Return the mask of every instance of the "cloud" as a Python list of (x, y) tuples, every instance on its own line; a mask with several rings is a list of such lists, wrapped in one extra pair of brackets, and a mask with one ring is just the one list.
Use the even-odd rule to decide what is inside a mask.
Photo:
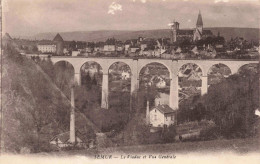
[(216, 3), (221, 2), (229, 2), (229, 0), (215, 0), (214, 2)]
[(109, 14), (110, 14), (114, 15), (116, 11), (122, 11), (122, 5), (119, 4), (115, 2), (111, 2), (113, 3), (109, 6), (108, 13)]
[[(146, 3), (147, 0), (139, 0), (143, 3)], [(134, 3), (136, 0), (133, 0)], [(164, 1), (166, 0), (162, 0)]]

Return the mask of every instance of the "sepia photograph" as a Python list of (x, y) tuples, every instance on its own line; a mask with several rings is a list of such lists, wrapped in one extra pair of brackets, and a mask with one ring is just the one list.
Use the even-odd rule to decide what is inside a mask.
[(126, 163), (141, 161), (147, 163), (189, 163), (193, 162), (212, 163), (258, 163), (260, 159), (260, 100), (259, 95), (260, 11), (260, 4), (258, 0), (1, 0), (1, 78), (0, 163), (27, 163), (31, 164), (62, 163), (101, 163)]

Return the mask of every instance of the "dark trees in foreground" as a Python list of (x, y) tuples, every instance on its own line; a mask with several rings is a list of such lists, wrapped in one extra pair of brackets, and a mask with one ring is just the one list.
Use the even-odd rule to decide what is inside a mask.
[(215, 132), (216, 130), (219, 132), (218, 134), (227, 138), (245, 137), (252, 136), (256, 134), (255, 127), (256, 122), (258, 118), (254, 113), (258, 107), (259, 101), (259, 96), (258, 89), (259, 85), (257, 73), (249, 70), (245, 70), (237, 74), (231, 76), (220, 83), (213, 85), (209, 86), (208, 94), (199, 98), (192, 100), (184, 102), (180, 107), (178, 114), (178, 123), (181, 123), (189, 121), (199, 121), (202, 119), (213, 120), (216, 125)]

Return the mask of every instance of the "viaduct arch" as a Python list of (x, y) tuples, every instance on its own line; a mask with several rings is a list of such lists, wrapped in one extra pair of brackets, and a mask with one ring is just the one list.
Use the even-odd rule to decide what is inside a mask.
[[(102, 89), (102, 100), (103, 98), (105, 99), (107, 104), (103, 104), (102, 106), (104, 109), (104, 106), (107, 110), (109, 104), (108, 102), (109, 100), (107, 99), (109, 95), (109, 80), (108, 81), (108, 82), (105, 87), (108, 87), (108, 88), (104, 90)], [(132, 70), (130, 66), (130, 65), (125, 62), (120, 61), (116, 61), (114, 62), (108, 67), (108, 71), (107, 78), (109, 79), (109, 73), (110, 73), (109, 71), (113, 65), (121, 63), (122, 64), (127, 67), (127, 69), (131, 70), (130, 71), (130, 75), (132, 75)], [(131, 83), (132, 76), (130, 76), (130, 86), (132, 85), (132, 81)], [(101, 103), (102, 105), (103, 101), (103, 99)], [(106, 93), (108, 96), (105, 96)], [(103, 86), (101, 87), (103, 88)], [(104, 94), (104, 98), (103, 96)]]
[(201, 81), (202, 79), (201, 93), (202, 95), (207, 93), (208, 89), (208, 72), (210, 68), (214, 65), (219, 64), (223, 64), (229, 67), (231, 71), (231, 75), (237, 73), (240, 67), (247, 64), (259, 63), (257, 60), (225, 60), (221, 59), (215, 60), (217, 59), (207, 60), (179, 60), (157, 59), (142, 59), (120, 58), (96, 58), (76, 57), (56, 56), (50, 58), (54, 64), (60, 61), (64, 61), (68, 62), (73, 65), (74, 69), (74, 73), (75, 81), (80, 85), (81, 78), (80, 75), (80, 70), (83, 64), (87, 62), (95, 62), (99, 64), (102, 68), (103, 73), (102, 88), (102, 97), (101, 108), (108, 108), (107, 102), (108, 98), (108, 72), (111, 65), (118, 62), (126, 63), (129, 67), (131, 71), (131, 93), (132, 93), (139, 88), (139, 74), (142, 68), (149, 64), (154, 63), (159, 63), (165, 66), (169, 70), (170, 74), (170, 87), (169, 106), (174, 109), (178, 109), (178, 73), (181, 67), (186, 64), (193, 63), (199, 66), (202, 72)]

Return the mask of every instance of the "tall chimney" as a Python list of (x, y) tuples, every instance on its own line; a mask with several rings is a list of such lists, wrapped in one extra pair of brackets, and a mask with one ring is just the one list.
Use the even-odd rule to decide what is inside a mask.
[(71, 106), (70, 121), (70, 141), (71, 143), (75, 143), (76, 139), (75, 138), (75, 105), (74, 90), (74, 86), (72, 86), (71, 89)]
[(149, 125), (150, 123), (150, 113), (149, 106), (149, 102), (147, 99), (146, 113), (146, 124)]

